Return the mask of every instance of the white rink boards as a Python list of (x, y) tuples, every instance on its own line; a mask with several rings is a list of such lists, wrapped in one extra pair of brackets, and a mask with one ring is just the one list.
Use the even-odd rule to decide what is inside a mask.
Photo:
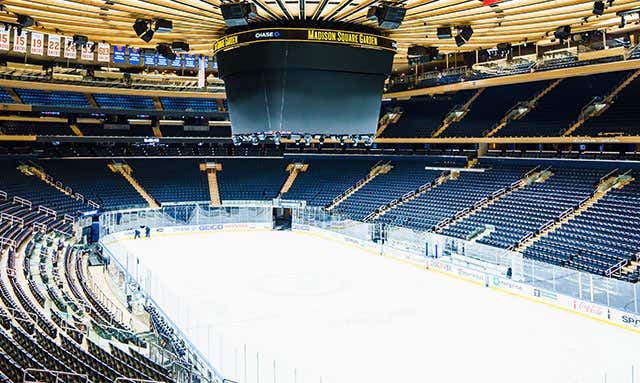
[(225, 377), (241, 383), (294, 382), (321, 382), (325, 383), (450, 382), (534, 383), (549, 382), (631, 382), (633, 363), (640, 376), (640, 335), (584, 317), (372, 254), (348, 245), (303, 233), (254, 231), (187, 234), (123, 242), (150, 269), (155, 280), (161, 279), (170, 292), (156, 299)]

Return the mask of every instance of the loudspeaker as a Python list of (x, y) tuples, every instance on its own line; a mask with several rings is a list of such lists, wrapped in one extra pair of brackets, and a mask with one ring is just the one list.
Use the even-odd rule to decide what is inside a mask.
[(465, 42), (468, 42), (473, 34), (473, 30), (471, 26), (463, 26), (460, 30), (458, 35), (463, 38)]
[(594, 4), (593, 10), (593, 14), (600, 16), (604, 13), (605, 6), (604, 1), (595, 1)]

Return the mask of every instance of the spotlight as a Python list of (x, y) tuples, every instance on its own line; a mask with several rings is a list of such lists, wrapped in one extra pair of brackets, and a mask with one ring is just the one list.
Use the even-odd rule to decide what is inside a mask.
[(143, 41), (148, 42), (152, 40), (155, 31), (151, 27), (151, 21), (143, 19), (138, 19), (133, 23), (133, 28), (138, 37), (140, 37)]
[(593, 14), (597, 16), (599, 16), (603, 15), (605, 7), (604, 1), (599, 0), (594, 2), (593, 10)]
[(449, 26), (445, 27), (438, 27), (437, 30), (437, 38), (442, 40), (443, 39), (449, 39), (453, 37), (451, 27)]
[(259, 144), (259, 140), (257, 136), (255, 135), (251, 135), (250, 141), (251, 139), (251, 143), (253, 146), (257, 146)]
[(155, 32), (162, 33), (170, 33), (172, 30), (172, 25), (173, 27), (172, 21), (164, 19), (159, 19), (155, 21)]
[(462, 40), (463, 38), (465, 42), (468, 42), (473, 34), (473, 30), (471, 26), (470, 25), (466, 25), (466, 26), (461, 27), (459, 31), (458, 36), (462, 37)]
[(94, 44), (93, 42), (90, 48), (90, 52), (93, 53), (94, 53), (97, 47), (97, 45), (94, 41)]
[(312, 135), (306, 134), (304, 136), (304, 140), (305, 146), (310, 146), (312, 137), (310, 136)]
[(240, 26), (248, 25), (249, 20), (258, 17), (256, 4), (245, 1), (238, 2), (222, 3), (220, 6), (221, 13), (227, 27)]
[(234, 135), (232, 138), (233, 145), (236, 146), (240, 146), (241, 144), (240, 139), (236, 136)]
[(35, 24), (34, 19), (31, 17), (26, 15), (18, 14), (17, 17), (17, 23), (20, 27), (25, 28), (31, 27)]
[(570, 37), (571, 31), (571, 26), (567, 25), (559, 27), (558, 27), (554, 33), (554, 35), (557, 39), (561, 40), (561, 42), (565, 40), (569, 37)]
[(274, 143), (277, 147), (278, 146), (281, 144), (281, 134), (278, 132), (276, 132), (274, 138)]
[(456, 35), (454, 39), (457, 46), (458, 47), (459, 47), (463, 46), (466, 42), (460, 35)]
[(360, 141), (359, 137), (357, 136), (353, 136), (352, 140), (353, 142), (353, 146), (356, 147), (357, 147)]
[(380, 5), (369, 7), (367, 14), (367, 19), (371, 21), (377, 21), (379, 27), (385, 29), (397, 29), (403, 21), (406, 13), (406, 9), (395, 4), (387, 3), (381, 3)]
[(84, 35), (74, 35), (73, 38), (73, 43), (76, 47), (85, 46), (88, 44), (88, 37)]
[(157, 45), (156, 50), (157, 52), (168, 60), (171, 61), (175, 60), (177, 56), (173, 51), (169, 45), (164, 43), (162, 43)]
[(172, 42), (171, 46), (174, 52), (184, 53), (185, 52), (189, 52), (189, 50), (190, 48), (188, 43), (180, 41), (174, 41), (176, 42)]

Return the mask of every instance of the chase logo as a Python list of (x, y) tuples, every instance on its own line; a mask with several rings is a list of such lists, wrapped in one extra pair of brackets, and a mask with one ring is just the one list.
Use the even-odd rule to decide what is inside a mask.
[(256, 32), (254, 36), (256, 39), (271, 38), (279, 38), (280, 36), (280, 32), (276, 31), (269, 31), (267, 32)]

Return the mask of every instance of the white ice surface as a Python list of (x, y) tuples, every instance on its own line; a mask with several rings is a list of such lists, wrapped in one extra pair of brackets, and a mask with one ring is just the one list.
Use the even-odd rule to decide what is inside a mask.
[(281, 232), (228, 232), (143, 239), (125, 242), (126, 246), (151, 270), (154, 281), (162, 280), (167, 289), (179, 297), (179, 306), (164, 295), (157, 299), (228, 379), (243, 383), (247, 383), (286, 382), (362, 383), (413, 382), (569, 383), (576, 382), (594, 383), (607, 382), (631, 382), (631, 366), (635, 363), (636, 375), (640, 375), (640, 335), (553, 308), (358, 250), (345, 244), (299, 233)]

